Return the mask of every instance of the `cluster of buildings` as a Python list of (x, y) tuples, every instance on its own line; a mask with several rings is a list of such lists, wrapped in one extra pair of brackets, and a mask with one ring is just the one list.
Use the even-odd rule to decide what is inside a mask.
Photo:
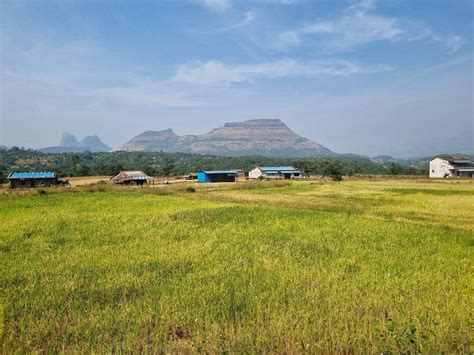
[[(274, 179), (295, 179), (303, 177), (300, 171), (291, 166), (277, 166), (275, 167), (257, 167), (249, 172), (248, 177), (250, 179), (265, 179), (269, 180)], [(197, 181), (202, 183), (213, 182), (234, 182), (239, 177), (244, 177), (245, 175), (243, 170), (238, 169), (236, 170), (229, 170), (201, 171), (197, 173)]]
[[(59, 181), (55, 172), (14, 172), (9, 174), (8, 178), (10, 188), (21, 188), (44, 187), (58, 185)], [(245, 178), (245, 172), (239, 168), (232, 170), (203, 170), (193, 174), (187, 175), (184, 179), (191, 180), (195, 180), (201, 183), (230, 182), (234, 182), (241, 178)], [(249, 179), (293, 179), (302, 177), (301, 172), (293, 167), (289, 166), (280, 166), (278, 167), (258, 167), (249, 172)], [(153, 178), (149, 176), (143, 171), (121, 171), (110, 179), (111, 183), (123, 185), (140, 185), (153, 183)]]
[[(430, 161), (429, 174), (429, 178), (474, 178), (474, 161), (468, 158), (460, 156), (453, 156), (439, 155)], [(13, 172), (8, 175), (9, 184), (10, 188), (22, 188), (45, 187), (57, 185), (60, 183), (56, 172)], [(248, 179), (255, 179), (274, 180), (277, 179), (297, 179), (302, 178), (302, 173), (297, 169), (291, 166), (275, 166), (271, 167), (257, 167), (248, 172)], [(195, 180), (201, 183), (234, 182), (241, 178), (245, 178), (245, 172), (240, 169), (235, 169), (231, 170), (202, 170), (197, 173), (186, 175), (185, 180)], [(142, 171), (121, 171), (109, 179), (113, 184), (129, 185), (140, 185), (153, 183), (153, 178)]]

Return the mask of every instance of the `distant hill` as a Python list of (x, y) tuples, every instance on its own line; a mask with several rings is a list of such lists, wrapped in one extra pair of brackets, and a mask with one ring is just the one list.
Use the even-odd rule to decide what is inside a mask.
[(78, 141), (74, 135), (65, 132), (62, 136), (59, 145), (57, 146), (48, 147), (39, 149), (39, 151), (46, 153), (59, 153), (82, 152), (86, 151), (97, 152), (105, 152), (110, 151), (111, 148), (107, 145), (103, 143), (97, 135), (87, 136), (80, 141)]
[(4, 145), (0, 145), (0, 149), (3, 150), (9, 149), (8, 148), (8, 147)]
[(279, 119), (257, 119), (240, 122), (232, 122), (201, 135), (193, 135), (179, 136), (170, 129), (162, 131), (147, 131), (133, 138), (129, 142), (115, 148), (114, 151), (154, 151), (211, 154), (232, 156), (253, 155), (298, 157), (325, 156), (336, 155), (332, 151), (318, 143), (295, 133), (290, 129)]

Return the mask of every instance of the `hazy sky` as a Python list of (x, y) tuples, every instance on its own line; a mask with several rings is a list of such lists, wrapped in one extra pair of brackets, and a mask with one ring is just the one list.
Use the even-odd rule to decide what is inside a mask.
[(81, 137), (96, 133), (109, 145), (116, 146), (145, 130), (173, 129), (179, 134), (203, 133), (226, 122), (259, 118), (280, 118), (298, 133), (315, 140), (337, 152), (404, 155), (405, 146), (415, 148), (440, 139), (452, 138), (461, 132), (472, 136), (474, 122), (473, 101), (473, 58), (474, 2), (470, 0), (401, 0), (379, 1), (295, 0), (131, 0), (127, 1), (57, 0), (0, 0), (1, 26), (1, 79), (0, 144), (38, 148), (57, 144), (63, 130)]

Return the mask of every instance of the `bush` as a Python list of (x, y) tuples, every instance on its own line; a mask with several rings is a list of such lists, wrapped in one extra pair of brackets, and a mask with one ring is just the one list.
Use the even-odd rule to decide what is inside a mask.
[(391, 162), (389, 166), (389, 174), (392, 175), (397, 175), (401, 173), (402, 172), (402, 168), (399, 164), (392, 162)]
[(187, 187), (185, 191), (191, 193), (197, 192), (196, 191), (196, 189), (194, 187), (190, 186), (188, 187)]
[(323, 162), (323, 175), (331, 177), (333, 181), (341, 181), (342, 179), (342, 166), (339, 162), (328, 160), (327, 160)]
[(97, 190), (100, 192), (105, 192), (106, 190), (106, 185), (107, 183), (105, 181), (101, 180), (97, 183)]

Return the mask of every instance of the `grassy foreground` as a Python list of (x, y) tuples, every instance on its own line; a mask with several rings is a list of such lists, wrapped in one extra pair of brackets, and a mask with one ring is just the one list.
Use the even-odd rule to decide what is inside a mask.
[(375, 180), (369, 181), (264, 183), (199, 186), (194, 194), (181, 187), (138, 189), (85, 188), (69, 192), (51, 189), (44, 193), (0, 193), (0, 342), (2, 351), (86, 351), (135, 350), (143, 351), (322, 352), (381, 352), (418, 351), (469, 352), (473, 310), (474, 181)]

